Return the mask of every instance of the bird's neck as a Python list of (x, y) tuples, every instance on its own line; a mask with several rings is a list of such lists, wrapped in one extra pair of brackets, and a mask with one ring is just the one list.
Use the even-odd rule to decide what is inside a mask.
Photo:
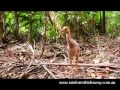
[(66, 34), (66, 38), (67, 44), (69, 44), (70, 46), (71, 42), (71, 33), (69, 32), (67, 33)]

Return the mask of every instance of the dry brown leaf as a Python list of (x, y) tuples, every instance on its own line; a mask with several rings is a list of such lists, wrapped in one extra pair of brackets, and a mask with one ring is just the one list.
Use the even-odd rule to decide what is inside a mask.
[(95, 79), (96, 75), (95, 73), (91, 73), (90, 75), (93, 79), (94, 77)]

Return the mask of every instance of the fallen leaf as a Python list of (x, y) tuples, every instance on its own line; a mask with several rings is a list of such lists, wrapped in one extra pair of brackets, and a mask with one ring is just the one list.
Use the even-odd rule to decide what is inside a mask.
[(90, 75), (93, 79), (94, 77), (95, 79), (96, 75), (95, 73), (91, 73)]

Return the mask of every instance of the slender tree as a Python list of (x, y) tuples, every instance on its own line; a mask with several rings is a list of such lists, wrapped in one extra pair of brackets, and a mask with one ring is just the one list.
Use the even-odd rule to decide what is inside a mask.
[(106, 33), (105, 24), (105, 11), (102, 11), (102, 33)]
[(29, 43), (32, 43), (32, 11), (29, 11), (29, 28), (28, 39)]
[(0, 11), (0, 36), (1, 38), (4, 32), (4, 31), (3, 28), (4, 30), (3, 23), (3, 11)]
[(20, 12), (16, 11), (13, 11), (14, 15), (14, 23), (15, 27), (14, 25), (15, 29), (14, 33), (17, 38), (18, 36), (19, 29), (19, 25), (18, 14)]
[(45, 29), (44, 34), (42, 38), (42, 39), (41, 43), (42, 41), (41, 45), (41, 49), (42, 49), (40, 57), (42, 56), (44, 52), (44, 48), (46, 40), (46, 32), (48, 29), (48, 14), (49, 16), (48, 11), (45, 11), (45, 18), (44, 23)]

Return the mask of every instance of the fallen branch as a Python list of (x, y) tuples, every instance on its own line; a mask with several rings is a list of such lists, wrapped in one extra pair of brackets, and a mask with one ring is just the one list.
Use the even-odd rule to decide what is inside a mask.
[[(71, 65), (76, 66), (83, 66), (96, 67), (107, 67), (120, 68), (120, 66), (115, 64), (107, 64), (103, 63), (95, 64), (78, 64), (74, 63)], [(39, 65), (54, 65), (67, 66), (71, 66), (70, 63), (39, 63)]]
[(44, 76), (44, 79), (48, 79), (49, 75), (50, 75), (47, 71)]
[(57, 79), (53, 73), (44, 65), (43, 66), (41, 60), (40, 62), (41, 64), (48, 73), (55, 79)]

